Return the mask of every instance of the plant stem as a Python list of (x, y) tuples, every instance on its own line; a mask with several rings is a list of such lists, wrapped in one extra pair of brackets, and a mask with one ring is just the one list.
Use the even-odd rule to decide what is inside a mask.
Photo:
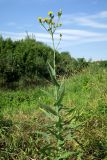
[[(56, 64), (55, 60), (56, 56), (56, 51), (55, 47), (54, 38), (53, 32), (51, 32), (52, 42), (54, 55), (53, 57), (54, 59), (53, 58), (53, 63), (54, 75), (56, 79)], [(56, 102), (58, 98), (58, 94), (57, 91), (58, 93), (57, 88), (55, 85), (55, 90), (54, 91)]]
[[(60, 142), (61, 140), (60, 141), (61, 135), (61, 128), (60, 119), (59, 106), (55, 106), (57, 107), (58, 120), (57, 124), (58, 122), (57, 130), (58, 128), (57, 133), (59, 138), (58, 139), (57, 146), (58, 144), (58, 152), (60, 152), (61, 146)], [(56, 52), (55, 48), (54, 39), (53, 33), (51, 33), (52, 39), (52, 43), (54, 52), (54, 56), (53, 65), (55, 77), (56, 79), (56, 64), (55, 61), (56, 63), (55, 57), (56, 59), (56, 54), (55, 50)], [(58, 90), (56, 86), (55, 87), (55, 93), (54, 91), (56, 100), (57, 102), (58, 96)]]
[(56, 55), (55, 50), (54, 38), (53, 33), (51, 34), (52, 38), (52, 43), (54, 52), (54, 56), (53, 65), (55, 77), (56, 79), (56, 68), (55, 59)]

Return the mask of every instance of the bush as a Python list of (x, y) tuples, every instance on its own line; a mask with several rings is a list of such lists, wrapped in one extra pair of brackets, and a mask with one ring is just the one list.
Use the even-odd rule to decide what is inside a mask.
[[(45, 44), (41, 42), (38, 42), (34, 39), (28, 36), (24, 39), (16, 41), (12, 41), (10, 38), (6, 39), (2, 39), (4, 38), (0, 37), (0, 80), (7, 85), (9, 83), (19, 82), (21, 80), (25, 77), (29, 80), (34, 81), (34, 78), (36, 75), (37, 79), (41, 79), (41, 81), (46, 79), (47, 80), (45, 81), (50, 80), (49, 74), (47, 70), (47, 60), (52, 66), (53, 59), (52, 55), (53, 51), (53, 49)], [(57, 75), (60, 76), (64, 75), (69, 76), (77, 72), (82, 70), (83, 68), (87, 66), (88, 63), (86, 62), (84, 58), (78, 59), (77, 60), (71, 57), (69, 52), (64, 52), (58, 53), (60, 52), (56, 51), (56, 61)]]

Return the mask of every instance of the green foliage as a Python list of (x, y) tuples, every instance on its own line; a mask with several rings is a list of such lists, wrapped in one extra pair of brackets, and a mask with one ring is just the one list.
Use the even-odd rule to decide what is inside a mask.
[[(36, 76), (42, 79), (49, 79), (49, 75), (47, 71), (47, 68), (46, 63), (48, 58), (51, 63), (51, 55), (52, 49), (49, 47), (39, 42), (37, 42), (33, 39), (28, 37), (24, 40), (18, 41), (12, 41), (9, 39), (3, 40), (3, 38), (0, 39), (1, 43), (0, 44), (0, 76), (3, 80), (4, 78), (4, 82), (15, 82), (20, 80), (24, 78), (23, 77), (29, 78), (32, 80), (33, 80), (35, 76)], [(35, 80), (36, 82), (36, 79)]]
[[(51, 36), (53, 44), (53, 50), (45, 45), (35, 41), (35, 40), (28, 37), (24, 40), (13, 42), (9, 39), (5, 40), (0, 36), (0, 46), (1, 50), (0, 55), (0, 61), (2, 65), (0, 65), (0, 76), (2, 76), (7, 83), (17, 81), (22, 78), (25, 78), (28, 83), (28, 78), (51, 78), (52, 86), (40, 89), (39, 88), (27, 90), (27, 86), (25, 90), (11, 91), (0, 90), (0, 158), (4, 160), (9, 159), (13, 160), (15, 159), (22, 160), (26, 159), (51, 160), (107, 160), (107, 87), (106, 83), (107, 79), (107, 72), (105, 62), (96, 63), (92, 63), (89, 68), (85, 69), (88, 65), (84, 58), (80, 58), (76, 60), (70, 56), (68, 52), (64, 52), (60, 55), (56, 50), (61, 40), (62, 34), (59, 35), (59, 43), (55, 48), (54, 39), (54, 34), (57, 28), (61, 26), (59, 22), (62, 12), (61, 10), (57, 13), (58, 17), (58, 22), (54, 23), (54, 16), (52, 11), (47, 14), (50, 17), (42, 19), (40, 16), (38, 20), (41, 24)], [(57, 75), (71, 75), (82, 70), (83, 70), (83, 72), (70, 78), (61, 80), (57, 79)], [(40, 112), (40, 109), (45, 112)]]
[[(47, 79), (49, 82), (50, 78), (49, 73), (47, 69), (47, 62), (53, 66), (54, 68), (53, 59), (55, 57), (56, 65), (56, 75), (59, 77), (64, 75), (69, 76), (77, 72), (82, 70), (84, 67), (84, 63), (81, 63), (77, 60), (71, 57), (69, 53), (65, 52), (59, 53), (57, 50), (59, 43), (58, 43), (57, 47), (55, 51), (55, 55), (54, 57), (52, 56), (53, 50), (53, 49), (45, 44), (38, 42), (34, 39), (31, 36), (31, 39), (28, 35), (24, 40), (13, 41), (9, 38), (4, 40), (1, 36), (0, 39), (0, 86), (17, 87), (19, 84), (19, 88), (22, 84), (23, 87), (26, 86), (26, 82), (29, 85), (37, 85), (47, 83)], [(60, 43), (62, 36), (63, 35), (59, 35), (59, 41)], [(84, 61), (86, 64), (85, 60)]]
[[(56, 48), (54, 41), (54, 34), (56, 30), (60, 25), (59, 23), (61, 15), (62, 15), (62, 11), (60, 10), (58, 13), (58, 19), (56, 23), (55, 24), (53, 12), (48, 12), (49, 18), (43, 18), (45, 19), (39, 18), (39, 21), (41, 24), (45, 29), (51, 36), (53, 47), (53, 67), (48, 63), (49, 72), (52, 82), (53, 86), (56, 86), (54, 87), (53, 96), (53, 106), (43, 105), (39, 107), (42, 109), (46, 112), (46, 116), (51, 117), (52, 121), (52, 122), (46, 125), (46, 131), (49, 137), (52, 137), (54, 141), (56, 141), (54, 149), (52, 149), (53, 144), (50, 143), (50, 145), (47, 150), (51, 150), (51, 156), (49, 156), (49, 159), (54, 159), (59, 160), (69, 158), (72, 154), (72, 152), (70, 152), (64, 147), (66, 143), (67, 139), (66, 138), (68, 135), (71, 129), (74, 129), (71, 127), (72, 125), (66, 115), (70, 114), (69, 113), (69, 110), (65, 110), (67, 109), (62, 104), (65, 92), (65, 86), (63, 82), (59, 83), (56, 77)], [(65, 60), (67, 60), (68, 56), (70, 58), (69, 54), (62, 54), (65, 55)], [(62, 34), (60, 34), (59, 42), (57, 46), (58, 46), (61, 40), (62, 36)], [(44, 156), (44, 158), (46, 158), (46, 154), (45, 156), (43, 151), (42, 153)], [(65, 117), (67, 121), (67, 124), (65, 124)], [(73, 138), (73, 134), (71, 134), (72, 139)], [(64, 62), (66, 63), (66, 61)], [(64, 59), (64, 56), (63, 57)], [(71, 110), (70, 111), (71, 113)], [(74, 118), (73, 119), (74, 121)]]
[[(106, 160), (107, 158), (107, 101), (107, 84), (106, 86), (107, 78), (107, 70), (98, 66), (93, 65), (89, 67), (83, 72), (67, 79), (65, 79), (65, 93), (63, 99), (64, 122), (63, 124), (65, 129), (63, 133), (64, 141), (66, 142), (63, 148), (69, 152), (67, 153), (63, 152), (65, 156), (70, 154), (70, 160), (91, 160), (95, 159)], [(44, 102), (46, 104), (52, 108), (50, 109), (55, 109), (54, 104), (53, 96), (54, 86), (38, 88), (28, 89), (12, 91), (6, 91), (0, 90), (0, 105), (1, 109), (0, 120), (0, 157), (5, 160), (6, 158), (14, 160), (15, 159), (21, 160), (26, 159), (55, 159), (56, 154), (57, 156), (56, 145), (57, 141), (55, 140), (57, 135), (53, 135), (53, 130), (56, 134), (56, 129), (52, 130), (53, 125), (55, 121), (57, 121), (56, 115), (54, 115), (51, 113), (46, 116), (46, 112), (38, 111), (38, 107)], [(48, 124), (50, 131), (46, 130)], [(60, 94), (64, 90), (60, 91)], [(69, 123), (69, 128), (67, 127)]]
[[(49, 17), (47, 18), (40, 18), (38, 19), (40, 23), (50, 35), (52, 40), (53, 48), (53, 67), (49, 62), (48, 64), (48, 68), (52, 83), (54, 87), (53, 94), (53, 104), (49, 105), (45, 104), (40, 105), (40, 107), (46, 114), (47, 118), (51, 118), (50, 122), (46, 123), (46, 127), (44, 126), (42, 127), (46, 129), (45, 132), (42, 133), (46, 134), (46, 132), (49, 139), (51, 139), (51, 136), (55, 144), (53, 149), (53, 144), (50, 140), (49, 143), (50, 145), (46, 144), (46, 146), (48, 145), (48, 148), (45, 148), (46, 153), (47, 151), (47, 157), (44, 151), (45, 150), (41, 150), (41, 154), (42, 154), (44, 159), (48, 157), (50, 159), (60, 160), (64, 159), (68, 159), (77, 152), (73, 151), (69, 151), (66, 147), (66, 143), (68, 142), (68, 136), (70, 137), (69, 139), (69, 143), (73, 140), (77, 142), (81, 147), (80, 143), (76, 139), (75, 133), (74, 135), (75, 130), (82, 124), (77, 123), (75, 116), (71, 118), (72, 113), (75, 112), (75, 108), (71, 109), (69, 109), (65, 106), (63, 105), (63, 101), (65, 93), (65, 86), (64, 82), (60, 82), (57, 80), (56, 73), (56, 48), (54, 41), (54, 36), (56, 29), (60, 26), (59, 24), (60, 18), (62, 14), (62, 11), (60, 10), (57, 15), (58, 15), (58, 19), (56, 23), (55, 24), (53, 12), (50, 12), (48, 13)], [(71, 59), (69, 54), (67, 53), (63, 53), (63, 60), (66, 65), (69, 66)], [(79, 65), (83, 66), (85, 63), (84, 59), (80, 59), (82, 60), (79, 60)], [(61, 41), (62, 35), (61, 33), (60, 35), (59, 42)], [(50, 156), (48, 152), (50, 149), (51, 154)], [(58, 42), (58, 44), (57, 47), (59, 44)], [(70, 118), (69, 116), (70, 114)]]

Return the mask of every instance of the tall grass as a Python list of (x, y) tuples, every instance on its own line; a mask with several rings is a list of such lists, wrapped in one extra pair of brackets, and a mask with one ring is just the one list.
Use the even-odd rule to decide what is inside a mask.
[[(67, 151), (72, 152), (72, 155), (66, 159), (77, 160), (81, 159), (86, 160), (107, 160), (107, 87), (106, 83), (107, 77), (107, 69), (100, 68), (95, 66), (91, 67), (83, 72), (68, 79), (65, 79), (65, 95), (63, 101), (63, 106), (65, 106), (71, 110), (75, 108), (74, 112), (72, 112), (68, 115), (71, 120), (74, 116), (77, 121), (72, 122), (72, 126), (71, 134), (74, 135), (73, 139), (69, 136), (64, 147), (65, 147)], [(45, 116), (45, 114), (39, 110), (39, 104), (43, 102), (47, 104), (51, 104), (54, 103), (52, 98), (45, 95), (41, 90), (46, 90), (53, 94), (54, 86), (49, 86), (51, 87), (33, 89), (16, 91), (0, 91), (0, 104), (1, 108), (0, 121), (0, 158), (4, 160), (7, 159), (16, 159), (20, 160), (29, 159), (52, 159), (51, 156), (52, 156), (48, 145), (46, 146), (49, 142), (48, 140), (50, 140), (53, 145), (53, 149), (57, 148), (55, 138), (51, 135), (49, 139), (47, 135), (47, 130), (44, 124), (50, 124), (51, 120)], [(44, 151), (44, 155), (40, 153)], [(46, 134), (42, 134), (44, 131)]]

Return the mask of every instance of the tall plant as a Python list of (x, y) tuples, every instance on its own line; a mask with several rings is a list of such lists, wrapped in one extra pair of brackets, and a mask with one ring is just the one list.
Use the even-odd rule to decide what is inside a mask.
[[(62, 103), (65, 91), (65, 87), (63, 79), (62, 82), (59, 82), (56, 75), (56, 63), (55, 65), (56, 51), (61, 41), (62, 35), (60, 32), (59, 36), (59, 40), (56, 46), (54, 36), (57, 29), (63, 25), (60, 23), (60, 19), (62, 14), (62, 10), (60, 10), (57, 14), (57, 20), (55, 23), (56, 18), (54, 15), (52, 11), (48, 12), (48, 17), (44, 18), (40, 17), (38, 19), (41, 25), (50, 35), (52, 40), (53, 50), (53, 65), (51, 65), (48, 61), (48, 68), (52, 83), (54, 87), (53, 96), (54, 100), (54, 104), (50, 106), (50, 105), (45, 104), (41, 104), (40, 107), (46, 114), (46, 115), (52, 119), (52, 124), (51, 122), (47, 124), (47, 133), (48, 137), (54, 137), (55, 142), (54, 149), (51, 148), (53, 148), (53, 144), (51, 142), (47, 149), (52, 151), (51, 152), (49, 158), (50, 159), (54, 159), (58, 160), (60, 159), (64, 159), (68, 158), (71, 154), (72, 153), (66, 150), (65, 144), (68, 138), (68, 132), (66, 132), (68, 128), (69, 128), (67, 124), (70, 124), (71, 119), (69, 119), (69, 118), (65, 120), (65, 112), (68, 116), (73, 110), (73, 109), (67, 111), (67, 113), (66, 113), (66, 109), (63, 105), (63, 103)], [(51, 94), (45, 91), (42, 91), (47, 94), (46, 95), (50, 96)], [(44, 147), (45, 149), (48, 147)], [(44, 151), (43, 149), (42, 151)], [(46, 135), (46, 132), (45, 133)], [(53, 142), (54, 144), (54, 141)]]

